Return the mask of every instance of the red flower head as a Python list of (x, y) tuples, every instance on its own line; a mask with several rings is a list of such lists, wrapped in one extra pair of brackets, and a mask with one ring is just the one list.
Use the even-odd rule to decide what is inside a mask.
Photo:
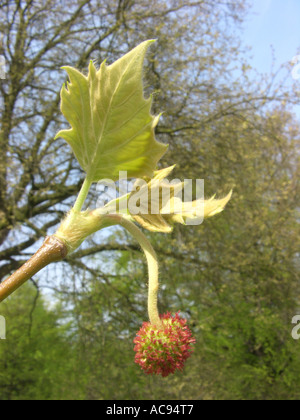
[(160, 316), (163, 326), (159, 328), (149, 322), (144, 322), (134, 341), (135, 345), (134, 350), (136, 352), (135, 361), (148, 374), (160, 374), (164, 377), (174, 373), (177, 369), (182, 371), (185, 361), (192, 355), (191, 345), (196, 341), (187, 325), (187, 321), (179, 317), (179, 311), (174, 317), (169, 313)]

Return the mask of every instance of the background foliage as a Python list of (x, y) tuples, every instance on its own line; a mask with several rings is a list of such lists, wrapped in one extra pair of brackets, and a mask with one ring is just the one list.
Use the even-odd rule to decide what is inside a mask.
[[(146, 266), (138, 247), (122, 230), (110, 230), (91, 239), (65, 262), (45, 270), (0, 306), (0, 313), (7, 318), (7, 341), (0, 341), (0, 399), (298, 399), (300, 371), (299, 344), (291, 338), (291, 319), (299, 310), (299, 251), (300, 247), (299, 210), (299, 124), (290, 107), (299, 100), (298, 86), (284, 83), (285, 73), (258, 75), (248, 66), (246, 49), (241, 42), (241, 26), (250, 6), (246, 1), (118, 0), (56, 1), (13, 0), (0, 2), (0, 31), (3, 35), (0, 53), (5, 56), (7, 64), (6, 80), (0, 80), (0, 148), (0, 281), (17, 268), (39, 246), (42, 237), (53, 232), (64, 213), (71, 205), (84, 177), (63, 139), (53, 140), (57, 131), (68, 126), (59, 112), (59, 92), (65, 76), (60, 67), (67, 64), (85, 71), (91, 58), (99, 65), (106, 57), (110, 63), (145, 39), (158, 38), (157, 43), (151, 48), (144, 71), (146, 91), (155, 91), (154, 113), (165, 111), (156, 132), (159, 140), (170, 144), (169, 150), (162, 160), (161, 167), (177, 163), (175, 176), (179, 178), (204, 178), (207, 196), (217, 191), (221, 194), (234, 186), (234, 196), (224, 212), (198, 227), (176, 226), (172, 235), (149, 234), (161, 260), (160, 311), (183, 311), (198, 341), (184, 372), (164, 379), (145, 376), (133, 362), (133, 339), (142, 322), (146, 320)], [(96, 194), (94, 190), (90, 196), (90, 205), (95, 206)]]

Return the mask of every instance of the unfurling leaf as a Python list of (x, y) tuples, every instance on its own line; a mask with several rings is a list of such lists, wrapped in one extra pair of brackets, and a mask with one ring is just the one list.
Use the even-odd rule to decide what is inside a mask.
[[(138, 192), (133, 191), (129, 200), (129, 204), (131, 199), (138, 195), (139, 209), (138, 214), (131, 214), (134, 220), (144, 228), (150, 231), (167, 233), (172, 231), (174, 223), (186, 224), (188, 222), (201, 222), (205, 218), (211, 217), (223, 211), (233, 192), (231, 190), (228, 195), (221, 199), (215, 199), (215, 196), (205, 200), (202, 198), (194, 201), (184, 202), (177, 196), (182, 194), (184, 187), (184, 182), (169, 183), (164, 181), (167, 176), (172, 172), (174, 166), (154, 172), (154, 179), (137, 180), (134, 186), (134, 190), (138, 190)], [(129, 205), (129, 212), (132, 207)], [(157, 211), (152, 211), (154, 207)]]
[(156, 141), (154, 131), (160, 117), (151, 115), (152, 96), (145, 100), (143, 92), (142, 75), (144, 58), (149, 45), (154, 41), (148, 39), (108, 67), (104, 61), (97, 72), (92, 61), (89, 66), (89, 72), (87, 77), (72, 67), (64, 67), (68, 74), (70, 80), (61, 92), (61, 111), (69, 122), (72, 128), (60, 131), (56, 137), (63, 137), (71, 146), (78, 161), (92, 183), (105, 178), (115, 180), (119, 179), (119, 171), (127, 171), (128, 178), (151, 177), (159, 160), (166, 151), (167, 146)]

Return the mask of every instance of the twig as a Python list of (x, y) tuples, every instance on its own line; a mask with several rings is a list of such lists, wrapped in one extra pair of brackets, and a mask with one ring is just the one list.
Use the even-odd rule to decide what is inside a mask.
[(10, 277), (0, 284), (0, 303), (9, 296), (22, 285), (34, 275), (48, 265), (53, 262), (62, 261), (67, 255), (67, 249), (64, 243), (57, 238), (52, 236), (46, 238), (43, 244), (36, 254), (14, 273)]

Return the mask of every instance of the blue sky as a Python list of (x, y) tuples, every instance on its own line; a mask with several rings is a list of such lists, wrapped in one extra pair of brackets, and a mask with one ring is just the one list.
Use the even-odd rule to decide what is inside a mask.
[(245, 24), (244, 39), (245, 43), (251, 46), (253, 58), (252, 65), (261, 72), (270, 72), (272, 61), (271, 44), (275, 50), (276, 63), (276, 67), (283, 63), (291, 61), (293, 57), (300, 53), (300, 0), (252, 0), (253, 4), (252, 12), (248, 17)]

